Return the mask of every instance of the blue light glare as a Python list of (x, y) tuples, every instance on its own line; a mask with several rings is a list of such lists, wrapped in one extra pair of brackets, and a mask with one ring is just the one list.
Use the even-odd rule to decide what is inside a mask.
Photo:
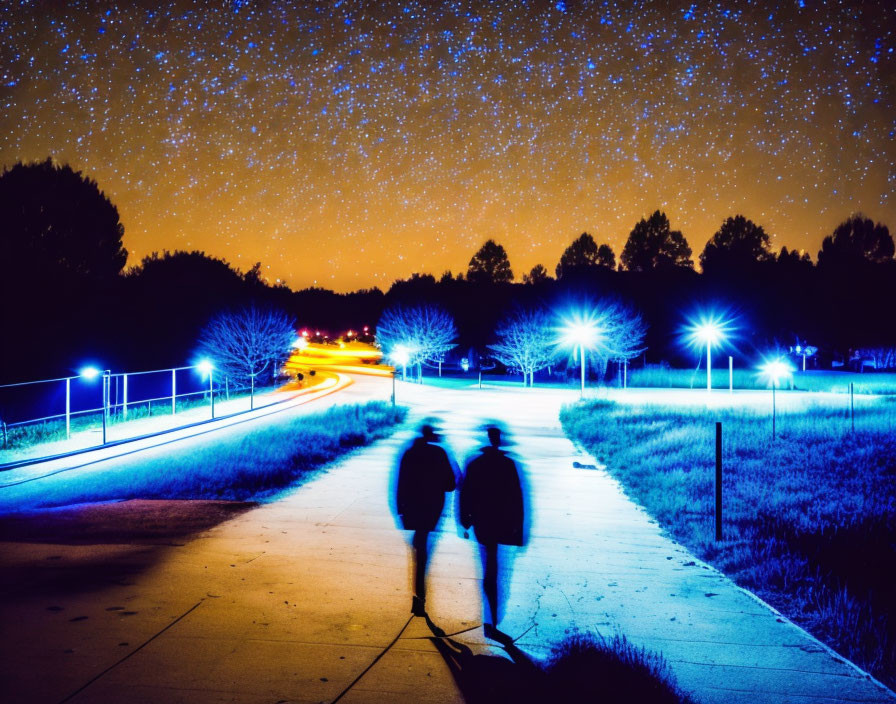
[(691, 348), (702, 352), (707, 346), (711, 349), (723, 345), (734, 333), (733, 319), (726, 314), (716, 311), (703, 311), (688, 319), (684, 331), (684, 339)]
[(83, 378), (87, 380), (92, 380), (96, 378), (101, 374), (100, 370), (95, 367), (89, 366), (80, 370), (79, 375)]
[(768, 379), (773, 386), (778, 386), (779, 382), (783, 379), (789, 378), (793, 374), (794, 370), (791, 364), (782, 357), (776, 357), (763, 363), (760, 367), (760, 375)]
[(557, 344), (566, 347), (583, 347), (587, 349), (593, 349), (601, 342), (603, 331), (598, 311), (594, 308), (580, 308), (569, 312), (560, 316), (560, 324), (557, 328)]

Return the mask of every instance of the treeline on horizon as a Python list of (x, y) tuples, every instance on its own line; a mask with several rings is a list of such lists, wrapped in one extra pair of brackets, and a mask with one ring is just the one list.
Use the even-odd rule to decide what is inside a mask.
[(88, 361), (116, 371), (159, 369), (192, 363), (199, 330), (217, 313), (251, 304), (279, 308), (295, 318), (296, 326), (338, 334), (350, 329), (374, 328), (383, 310), (393, 303), (436, 303), (454, 315), (459, 335), (457, 353), (462, 356), (486, 354), (500, 319), (517, 307), (543, 306), (560, 309), (604, 298), (618, 298), (640, 312), (648, 326), (644, 362), (694, 365), (697, 354), (680, 346), (680, 332), (689, 314), (710, 309), (734, 317), (737, 356), (749, 360), (776, 347), (786, 348), (797, 343), (818, 346), (822, 362), (848, 359), (854, 349), (896, 345), (896, 269), (893, 240), (886, 226), (859, 215), (850, 216), (824, 239), (816, 264), (805, 254), (789, 251), (772, 252), (764, 228), (739, 215), (727, 219), (698, 256), (702, 272), (695, 271), (692, 248), (660, 210), (636, 224), (620, 255), (585, 232), (573, 240), (551, 272), (541, 264), (517, 278), (503, 247), (490, 239), (472, 256), (468, 270), (457, 275), (420, 273), (396, 282), (385, 292), (376, 288), (342, 294), (315, 287), (297, 291), (264, 281), (259, 263), (244, 273), (224, 260), (196, 250), (154, 253), (129, 270), (118, 211), (90, 177), (50, 161), (15, 165), (0, 174), (0, 268), (4, 343), (0, 348), (0, 384), (71, 374)]

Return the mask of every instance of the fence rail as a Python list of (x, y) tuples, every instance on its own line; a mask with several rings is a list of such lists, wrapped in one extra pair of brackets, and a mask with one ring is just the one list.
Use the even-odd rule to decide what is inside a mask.
[[(105, 444), (107, 427), (153, 416), (173, 416), (207, 403), (214, 418), (214, 405), (223, 400), (248, 396), (250, 408), (254, 407), (254, 396), (258, 390), (252, 385), (235, 385), (225, 376), (219, 378), (197, 365), (154, 370), (112, 373), (108, 371), (73, 376), (0, 385), (0, 450), (11, 450), (18, 447), (71, 439), (73, 433), (102, 427)], [(162, 403), (168, 408), (157, 414), (154, 410)]]

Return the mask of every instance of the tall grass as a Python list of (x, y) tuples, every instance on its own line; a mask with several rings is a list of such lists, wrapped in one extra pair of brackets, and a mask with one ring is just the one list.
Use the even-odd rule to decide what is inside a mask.
[(407, 409), (382, 402), (370, 402), (363, 405), (337, 406), (320, 413), (297, 417), (247, 432), (224, 435), (224, 440), (208, 440), (188, 453), (173, 450), (153, 459), (129, 459), (91, 471), (76, 470), (38, 481), (0, 489), (0, 510), (5, 512), (86, 502), (139, 498), (160, 499), (219, 499), (246, 501), (267, 499), (280, 490), (302, 480), (315, 470), (351, 450), (388, 435), (405, 417)]
[[(778, 414), (778, 439), (772, 440), (770, 417), (752, 409), (717, 409), (662, 405), (627, 405), (601, 400), (564, 408), (560, 417), (566, 433), (592, 453), (676, 539), (732, 577), (738, 583), (754, 591), (827, 643), (892, 686), (896, 681), (896, 610), (891, 575), (896, 573), (896, 399), (888, 397), (866, 405), (857, 417), (854, 434), (843, 411), (817, 402), (800, 411)], [(714, 421), (723, 422), (723, 463), (724, 541), (714, 542)]]
[[(863, 373), (818, 371), (794, 372), (792, 380), (781, 386), (798, 390), (848, 393), (849, 383), (854, 383), (854, 391), (858, 394), (896, 394), (896, 374), (872, 372)], [(629, 370), (628, 386), (655, 388), (706, 388), (706, 369), (675, 369), (653, 366)], [(769, 389), (768, 380), (760, 375), (757, 370), (734, 368), (733, 373), (733, 384), (735, 389)], [(729, 372), (726, 359), (722, 358), (712, 372), (712, 384), (715, 389), (729, 388)]]

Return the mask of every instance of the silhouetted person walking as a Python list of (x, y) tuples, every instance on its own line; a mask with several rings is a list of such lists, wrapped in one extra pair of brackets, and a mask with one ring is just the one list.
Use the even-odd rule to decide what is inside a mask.
[(440, 439), (431, 425), (422, 425), (420, 437), (416, 438), (411, 446), (402, 456), (399, 466), (396, 507), (404, 529), (415, 531), (412, 540), (415, 555), (413, 613), (419, 616), (425, 615), (425, 579), (428, 556), (429, 533), (435, 529), (444, 508), (445, 493), (455, 490), (456, 478), (446, 451), (436, 443)]
[(501, 442), (501, 430), (496, 427), (489, 427), (487, 432), (490, 445), (482, 449), (481, 453), (468, 464), (460, 493), (460, 520), (464, 528), (473, 528), (483, 554), (483, 589), (490, 612), (485, 620), (485, 635), (500, 640), (500, 634), (495, 628), (502, 615), (499, 600), (499, 583), (498, 545), (522, 546), (524, 542), (524, 509), (522, 485), (515, 462), (499, 449)]

